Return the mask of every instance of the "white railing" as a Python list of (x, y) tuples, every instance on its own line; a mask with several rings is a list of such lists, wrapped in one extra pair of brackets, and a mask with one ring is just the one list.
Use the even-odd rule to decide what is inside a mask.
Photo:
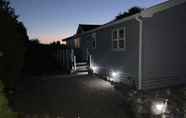
[(92, 55), (89, 55), (89, 61), (88, 59), (89, 67), (93, 66), (92, 65)]
[(73, 69), (75, 72), (76, 68), (76, 56), (73, 56)]

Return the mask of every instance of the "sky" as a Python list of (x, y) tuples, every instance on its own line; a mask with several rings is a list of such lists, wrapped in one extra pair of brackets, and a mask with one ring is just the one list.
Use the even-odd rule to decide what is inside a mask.
[(130, 8), (134, 6), (138, 6), (143, 8), (147, 8), (162, 2), (166, 1), (168, 0), (8, 0), (11, 2), (11, 7), (15, 8), (16, 14), (20, 15), (19, 20), (22, 21), (27, 29), (28, 34), (30, 39), (34, 39), (37, 38), (39, 39), (41, 43), (50, 43), (54, 41), (60, 40), (66, 37), (73, 35), (76, 31), (78, 24), (104, 24), (114, 19), (116, 15), (117, 15), (121, 12), (126, 11)]

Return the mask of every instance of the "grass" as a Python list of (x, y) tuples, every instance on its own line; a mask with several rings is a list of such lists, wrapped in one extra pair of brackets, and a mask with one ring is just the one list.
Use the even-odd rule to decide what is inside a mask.
[(3, 92), (3, 88), (4, 88), (2, 81), (0, 81), (0, 118), (17, 118), (17, 113), (11, 111), (8, 105), (8, 100)]

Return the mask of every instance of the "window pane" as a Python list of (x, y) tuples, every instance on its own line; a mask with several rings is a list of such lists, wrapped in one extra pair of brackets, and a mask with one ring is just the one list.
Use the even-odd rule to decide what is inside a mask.
[(93, 33), (92, 36), (92, 38), (96, 38), (96, 33)]
[(119, 31), (119, 38), (124, 38), (124, 31), (125, 30), (121, 29)]
[(96, 43), (95, 38), (92, 43), (93, 48), (96, 48)]
[(119, 48), (125, 48), (125, 40), (119, 40)]
[(113, 48), (117, 48), (118, 42), (119, 41), (113, 41)]
[(113, 39), (117, 39), (117, 31), (113, 31)]

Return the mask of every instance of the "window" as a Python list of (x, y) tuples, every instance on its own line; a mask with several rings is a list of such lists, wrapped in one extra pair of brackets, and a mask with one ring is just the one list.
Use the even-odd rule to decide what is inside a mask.
[(92, 36), (92, 48), (95, 49), (96, 47), (96, 33), (93, 33)]
[(124, 29), (119, 29), (119, 38), (124, 38)]
[(113, 33), (113, 39), (117, 39), (117, 30), (114, 30)]
[(112, 33), (112, 48), (115, 49), (125, 49), (126, 47), (126, 28), (125, 27), (123, 28), (114, 29)]

